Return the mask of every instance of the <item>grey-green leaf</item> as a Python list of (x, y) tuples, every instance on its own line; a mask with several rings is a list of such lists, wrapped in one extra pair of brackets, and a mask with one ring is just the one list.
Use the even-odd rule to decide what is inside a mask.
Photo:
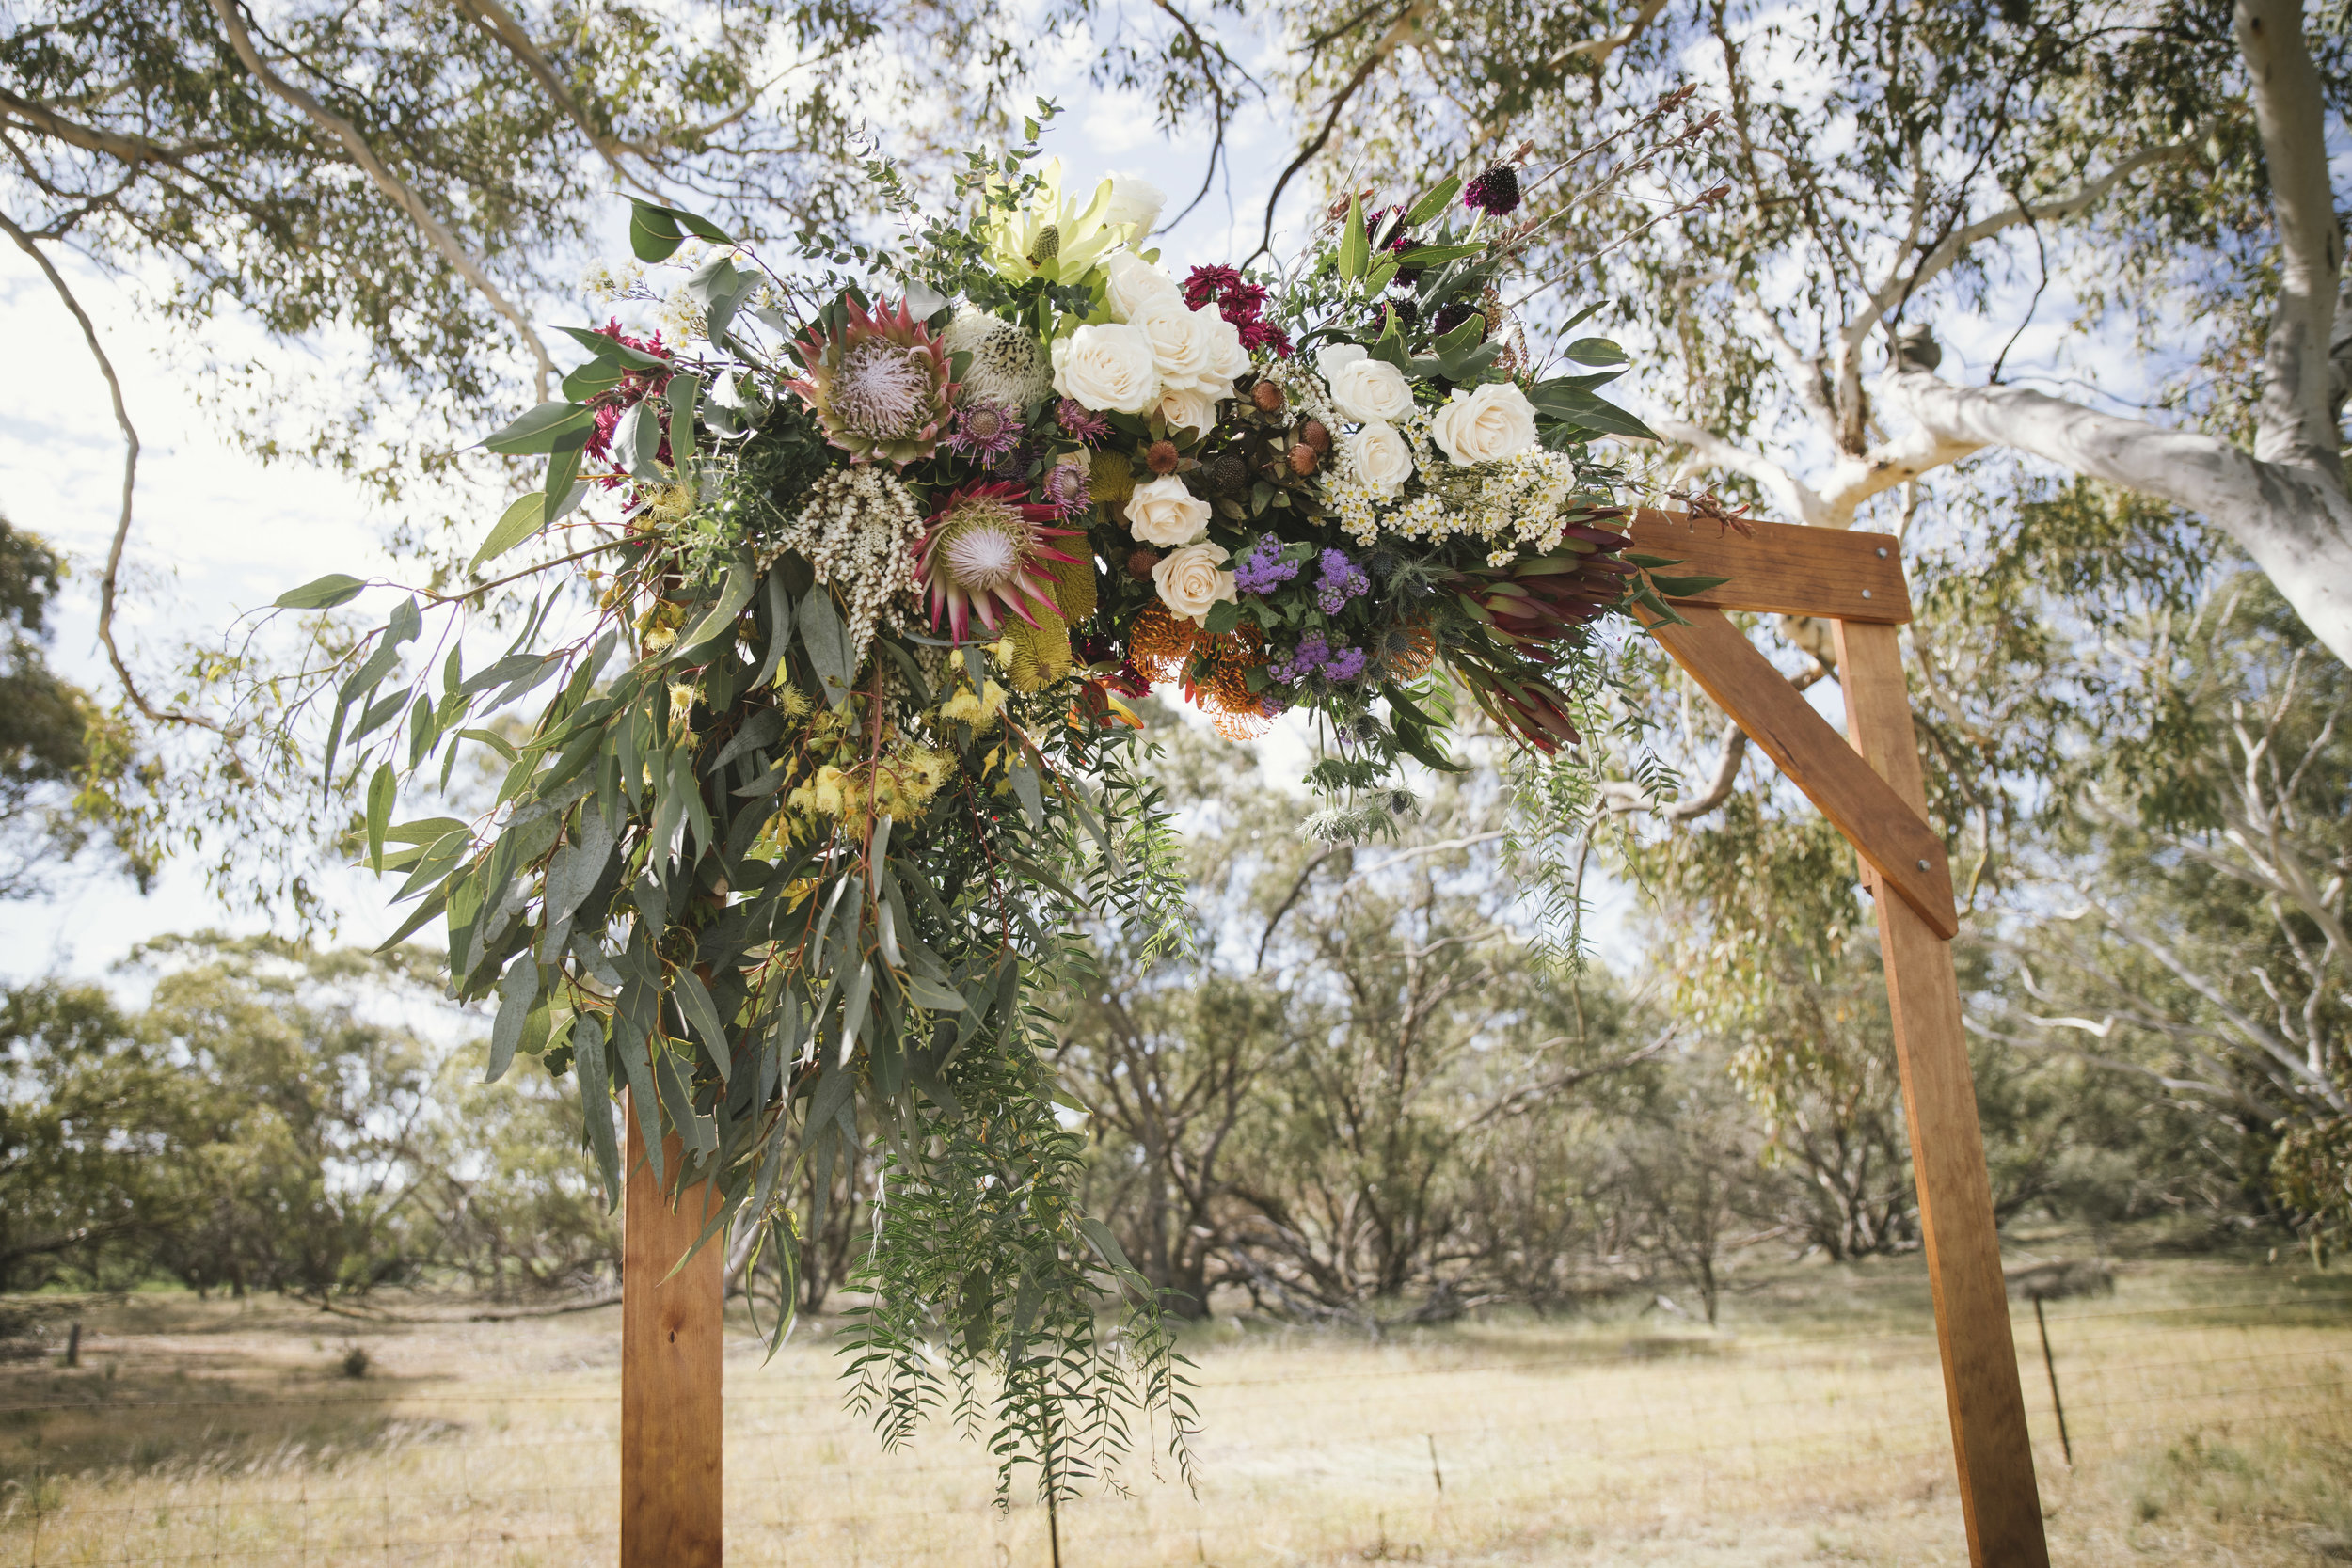
[(363, 580), (345, 574), (332, 573), (279, 595), (273, 603), (276, 608), (294, 610), (320, 610), (335, 608), (356, 597), (367, 586)]

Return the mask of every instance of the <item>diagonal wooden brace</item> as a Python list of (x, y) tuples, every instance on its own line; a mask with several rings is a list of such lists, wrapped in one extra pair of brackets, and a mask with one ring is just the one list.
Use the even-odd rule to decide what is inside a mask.
[(1720, 610), (1685, 603), (1677, 607), (1689, 625), (1656, 626), (1652, 633), (1711, 698), (1855, 847), (1872, 872), (1915, 911), (1931, 929), (1947, 941), (1958, 933), (1958, 924), (1947, 852), (1939, 836), (1807, 702)]

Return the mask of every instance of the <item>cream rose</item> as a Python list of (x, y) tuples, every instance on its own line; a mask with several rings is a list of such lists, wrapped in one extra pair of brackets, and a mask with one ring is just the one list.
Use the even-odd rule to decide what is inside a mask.
[(1188, 387), (1201, 382), (1209, 373), (1213, 347), (1209, 319), (1184, 307), (1180, 296), (1149, 302), (1141, 311), (1130, 317), (1130, 324), (1143, 330), (1151, 341), (1157, 369), (1164, 387)]
[(1432, 435), (1452, 463), (1464, 466), (1503, 460), (1529, 450), (1536, 441), (1534, 410), (1520, 388), (1509, 383), (1488, 383), (1470, 391), (1456, 390), (1452, 401), (1439, 409), (1432, 420)]
[(1209, 372), (1222, 385), (1216, 389), (1221, 396), (1229, 393), (1232, 383), (1250, 370), (1251, 359), (1235, 325), (1217, 314), (1214, 316), (1208, 330), (1211, 343)]
[(1160, 414), (1170, 428), (1184, 428), (1204, 435), (1216, 424), (1216, 396), (1198, 385), (1179, 387), (1164, 387), (1158, 406)]
[(1116, 325), (1090, 325), (1078, 326), (1071, 336), (1055, 340), (1052, 355), (1054, 390), (1089, 408), (1140, 414), (1151, 408), (1158, 399), (1159, 380), (1151, 338), (1139, 327)]
[(1345, 419), (1361, 422), (1388, 421), (1402, 418), (1413, 405), (1411, 388), (1400, 370), (1386, 361), (1364, 356), (1359, 356), (1344, 361), (1327, 372), (1333, 406)]
[(1409, 446), (1393, 426), (1384, 421), (1371, 421), (1348, 440), (1347, 453), (1356, 476), (1362, 483), (1383, 496), (1393, 496), (1414, 469)]
[(1220, 568), (1231, 553), (1223, 546), (1204, 542), (1186, 546), (1163, 558), (1152, 570), (1160, 598), (1172, 614), (1201, 624), (1215, 603), (1235, 599), (1235, 573)]
[(1169, 474), (1136, 486), (1126, 505), (1130, 531), (1138, 541), (1164, 547), (1190, 545), (1203, 536), (1211, 515), (1208, 503), (1194, 497), (1181, 480)]
[(1104, 261), (1109, 305), (1124, 320), (1132, 322), (1155, 301), (1166, 301), (1183, 309), (1183, 295), (1173, 278), (1132, 251), (1123, 248), (1113, 252)]
[(1103, 215), (1104, 224), (1135, 224), (1134, 234), (1138, 240), (1149, 233), (1164, 207), (1165, 196), (1154, 184), (1137, 177), (1114, 174), (1110, 178), (1112, 188), (1110, 200)]

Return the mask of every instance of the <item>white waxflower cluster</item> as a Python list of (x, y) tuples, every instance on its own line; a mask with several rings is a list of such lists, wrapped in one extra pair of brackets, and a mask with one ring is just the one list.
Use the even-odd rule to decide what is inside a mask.
[(848, 625), (854, 664), (862, 662), (876, 628), (889, 615), (891, 626), (901, 626), (903, 618), (893, 613), (900, 597), (917, 591), (916, 548), (925, 528), (925, 516), (911, 492), (894, 475), (872, 464), (832, 470), (813, 484), (799, 514), (762, 544), (762, 569), (787, 552), (797, 552), (811, 563), (817, 581), (836, 588), (849, 602)]
[(584, 290), (596, 304), (606, 305), (628, 296), (642, 284), (645, 270), (643, 264), (632, 258), (616, 265), (602, 260), (592, 262), (582, 275), (581, 282)]
[(1502, 460), (1465, 466), (1450, 463), (1438, 449), (1430, 410), (1417, 409), (1395, 423), (1412, 451), (1415, 479), (1401, 495), (1371, 486), (1346, 461), (1324, 483), (1324, 499), (1359, 546), (1370, 546), (1379, 533), (1432, 543), (1453, 536), (1476, 537), (1489, 543), (1488, 565), (1502, 566), (1523, 552), (1544, 553), (1559, 546), (1565, 524), (1565, 508), (1577, 486), (1574, 466), (1563, 455), (1530, 447)]

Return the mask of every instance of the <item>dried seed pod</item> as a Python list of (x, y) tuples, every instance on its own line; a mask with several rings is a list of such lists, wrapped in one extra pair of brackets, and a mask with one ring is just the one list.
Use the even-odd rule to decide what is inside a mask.
[(1180, 463), (1179, 451), (1173, 442), (1163, 439), (1152, 443), (1146, 453), (1146, 467), (1156, 475), (1166, 475), (1174, 471)]
[(1288, 455), (1288, 464), (1293, 472), (1302, 477), (1313, 474), (1319, 466), (1320, 454), (1313, 446), (1302, 441), (1290, 449)]
[(1131, 576), (1139, 579), (1149, 579), (1160, 558), (1157, 552), (1148, 548), (1138, 547), (1128, 556), (1126, 566)]
[(1248, 465), (1239, 452), (1228, 450), (1204, 465), (1200, 472), (1209, 489), (1220, 497), (1236, 498), (1248, 492), (1250, 481)]
[(1250, 393), (1251, 401), (1260, 411), (1269, 414), (1279, 412), (1285, 406), (1285, 397), (1282, 388), (1274, 381), (1262, 379), (1256, 383)]
[(1321, 421), (1311, 418), (1305, 421), (1300, 433), (1300, 440), (1319, 455), (1328, 451), (1331, 445), (1331, 435)]

